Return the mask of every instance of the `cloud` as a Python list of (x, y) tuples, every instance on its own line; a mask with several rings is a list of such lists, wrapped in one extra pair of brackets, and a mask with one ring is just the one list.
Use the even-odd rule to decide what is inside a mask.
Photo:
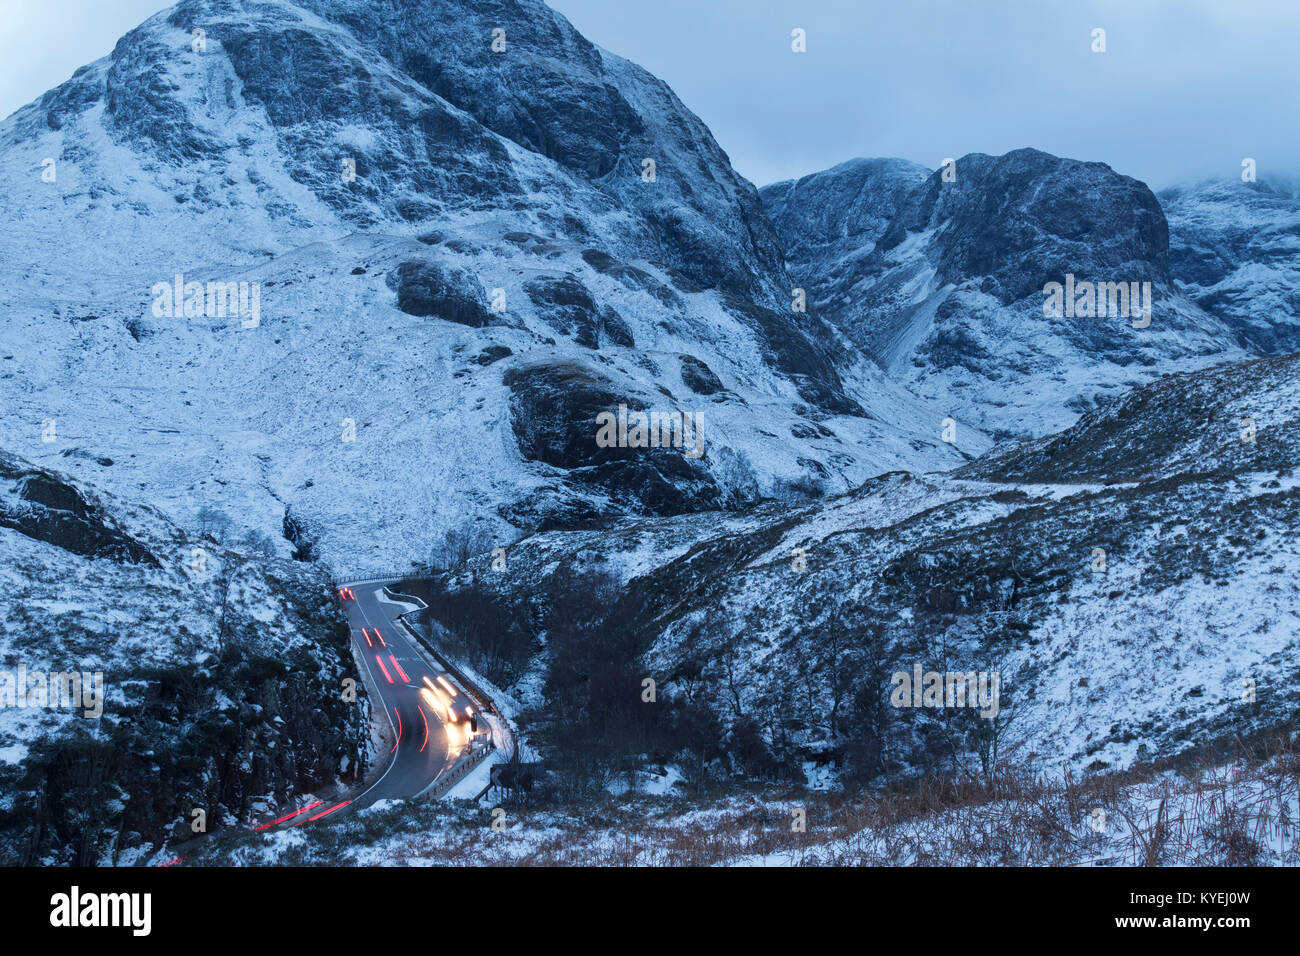
[[(554, 6), (595, 42), (640, 63), (663, 78), (711, 128), (739, 171), (759, 184), (823, 169), (854, 156), (899, 156), (936, 168), (943, 158), (975, 151), (1000, 153), (1026, 145), (1081, 159), (1103, 161), (1158, 188), (1186, 179), (1238, 175), (1242, 156), (1255, 156), (1265, 179), (1269, 170), (1293, 173), (1300, 153), (1300, 124), (1285, 122), (1300, 84), (1300, 5), (1287, 0), (1246, 0), (1228, 5), (1209, 0), (1160, 5), (1116, 0), (1062, 4), (1025, 0), (871, 2), (839, 0), (813, 2), (657, 0), (652, 6), (614, 7), (601, 0), (555, 0)], [(788, 34), (796, 25), (807, 31), (807, 54), (791, 53)], [(1106, 29), (1107, 52), (1092, 53), (1092, 29)]]
[[(1037, 0), (907, 0), (711, 0), (656, 0), (651, 4), (613, 4), (605, 0), (556, 0), (552, 4), (594, 42), (639, 63), (669, 82), (686, 104), (705, 120), (740, 172), (759, 184), (821, 170), (854, 156), (900, 156), (935, 168), (944, 157), (1033, 146), (1073, 158), (1103, 161), (1156, 187), (1208, 176), (1235, 176), (1245, 155), (1257, 159), (1262, 179), (1279, 172), (1295, 176), (1300, 158), (1300, 125), (1291, 120), (1300, 79), (1300, 5), (1290, 0), (1186, 0), (1178, 4), (1142, 4), (1124, 0), (1054, 3)], [(160, 0), (8, 0), (0, 25), (0, 115), (7, 115), (111, 50), (118, 37), (158, 10)], [(807, 53), (791, 53), (789, 32), (798, 26), (807, 32)], [(1091, 30), (1107, 30), (1107, 52), (1091, 52)]]

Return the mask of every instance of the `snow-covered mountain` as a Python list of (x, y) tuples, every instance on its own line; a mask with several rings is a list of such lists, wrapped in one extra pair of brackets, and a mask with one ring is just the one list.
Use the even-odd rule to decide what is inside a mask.
[[(345, 702), (338, 689), (353, 671), (347, 630), (330, 598), (328, 577), (316, 564), (270, 557), (266, 542), (236, 539), (233, 528), (214, 521), (203, 535), (186, 533), (148, 505), (125, 501), (57, 472), (0, 453), (0, 793), (0, 863), (7, 865), (96, 865), (132, 862), (163, 838), (188, 839), (200, 809), (207, 832), (216, 831), (283, 806), (305, 788), (357, 779), (368, 758), (368, 708)], [(67, 470), (90, 453), (69, 447), (62, 462)], [(96, 467), (116, 467), (105, 458)]]
[[(759, 192), (736, 173), (708, 130), (656, 77), (589, 42), (538, 0), (183, 0), (124, 36), (111, 53), (0, 123), (0, 305), (0, 633), (7, 662), (85, 663), (106, 671), (109, 719), (90, 733), (65, 713), (6, 713), (0, 729), (0, 773), (22, 861), (127, 859), (193, 803), (239, 822), (318, 784), (357, 773), (366, 756), (363, 710), (336, 703), (348, 645), (327, 602), (331, 574), (451, 564), (423, 587), (435, 639), (519, 704), (521, 739), (574, 782), (652, 761), (795, 782), (805, 760), (835, 752), (842, 782), (965, 770), (1012, 752), (1029, 767), (1109, 769), (1288, 720), (1297, 712), (1298, 358), (1260, 355), (1295, 345), (1295, 192), (1207, 186), (1161, 194), (1108, 168), (1025, 149), (997, 157), (973, 153), (935, 172), (901, 160), (857, 160)], [(891, 675), (916, 668), (1001, 674), (1002, 722), (889, 702)], [(601, 418), (622, 408), (691, 423), (681, 448), (601, 440)], [(663, 708), (642, 707), (644, 676), (658, 680)], [(1116, 297), (1132, 314), (1100, 312), (1099, 286)]]
[[(564, 605), (566, 580), (611, 581), (610, 598), (592, 629), (607, 654), (630, 654), (633, 674), (654, 676), (664, 696), (711, 702), (736, 751), (750, 721), (762, 728), (761, 766), (789, 767), (816, 748), (841, 748), (851, 775), (978, 769), (994, 735), (1003, 758), (1056, 771), (1126, 767), (1293, 720), (1300, 703), (1299, 481), (1300, 357), (1288, 355), (1161, 378), (1051, 438), (1010, 447), (949, 475), (883, 475), (846, 494), (797, 508), (760, 507), (704, 530), (687, 517), (600, 531), (539, 534), (510, 549), (510, 573), (493, 574), (484, 554), (444, 581), (447, 593), (502, 609), (481, 618), (493, 630), (470, 640), (491, 641), (501, 621), (548, 621), (547, 609)], [(965, 720), (968, 712), (896, 705), (892, 677), (918, 667), (924, 672), (997, 673), (1000, 681), (1002, 724)], [(433, 606), (446, 620), (457, 602), (447, 599)], [(540, 676), (523, 672), (519, 687), (537, 686)]]
[(821, 287), (841, 282), (850, 275), (856, 263), (870, 255), (908, 195), (928, 178), (932, 170), (902, 159), (854, 159), (820, 173), (766, 186), (760, 191), (765, 208), (784, 244), (787, 263), (792, 275)]
[(1272, 180), (1247, 183), (1236, 180), (1224, 182), (1214, 181), (1164, 190), (1157, 194), (1170, 225), (1170, 271), (1178, 287), (1205, 310), (1221, 318), (1235, 331), (1243, 347), (1271, 355), (1300, 351), (1300, 190), (1294, 184)]
[[(46, 464), (71, 444), (117, 462), (94, 480), (155, 503), (184, 525), (205, 505), (267, 535), (278, 535), (288, 512), (324, 560), (345, 568), (422, 560), (449, 530), (486, 542), (508, 541), (533, 527), (609, 516), (737, 506), (761, 496), (841, 491), (889, 467), (948, 467), (988, 446), (974, 428), (956, 446), (940, 441), (943, 413), (911, 397), (813, 314), (794, 311), (778, 242), (752, 186), (737, 175), (706, 129), (657, 78), (588, 42), (539, 1), (487, 6), (449, 0), (391, 2), (186, 0), (129, 32), (108, 55), (0, 124), (0, 165), (14, 184), (2, 202), (5, 325), (0, 381), (10, 450)], [(595, 413), (618, 408), (698, 415), (706, 454), (597, 447)], [(233, 316), (179, 313), (155, 286), (184, 282), (247, 282), (258, 291), (256, 328)], [(44, 421), (55, 421), (55, 441), (41, 441)]]
[[(996, 157), (973, 153), (919, 181), (920, 168), (897, 160), (854, 161), (797, 181), (766, 186), (761, 193), (791, 254), (790, 267), (796, 283), (806, 283), (818, 311), (912, 392), (999, 437), (1048, 434), (1070, 424), (1079, 414), (1161, 374), (1249, 356), (1228, 324), (1194, 305), (1177, 287), (1170, 276), (1168, 227), (1158, 201), (1146, 186), (1103, 165), (1059, 158), (1030, 148)], [(1150, 325), (1129, 296), (1132, 283), (1149, 283)], [(1102, 304), (1100, 283), (1123, 283), (1124, 302), (1114, 290)], [(1065, 286), (1052, 315), (1048, 283)], [(1092, 285), (1092, 301), (1085, 299), (1084, 282)]]

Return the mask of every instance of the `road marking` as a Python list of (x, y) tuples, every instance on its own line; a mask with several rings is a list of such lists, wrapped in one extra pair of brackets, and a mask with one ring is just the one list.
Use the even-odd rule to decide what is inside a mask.
[[(397, 762), (396, 760), (391, 760), (377, 781), (375, 781), (355, 799), (358, 800), (363, 800), (373, 791), (382, 785), (387, 776), (391, 773)], [(361, 602), (357, 600), (355, 607), (364, 621), (368, 622), (368, 617)], [(392, 721), (391, 717), (388, 719), (391, 727)]]
[[(369, 592), (364, 592), (367, 598), (362, 599), (353, 594), (354, 605), (352, 609), (359, 615), (367, 627), (373, 628), (376, 636), (384, 647), (388, 646), (377, 629), (370, 621), (365, 604), (366, 600), (375, 600)], [(383, 786), (386, 779), (397, 765), (398, 760), (395, 758), (390, 760), (388, 765), (378, 779), (358, 796), (353, 799), (358, 802), (363, 802), (374, 792)], [(452, 761), (449, 747), (448, 756), (448, 762), (432, 776), (428, 784), (414, 796), (418, 797), (428, 792), (441, 782)], [(427, 676), (422, 679), (431, 687), (438, 687)], [(394, 724), (391, 713), (388, 717), (390, 725)], [(400, 713), (394, 709), (400, 724)], [(398, 731), (399, 727), (393, 727), (394, 731)], [(381, 660), (381, 670), (385, 670), (382, 666)]]

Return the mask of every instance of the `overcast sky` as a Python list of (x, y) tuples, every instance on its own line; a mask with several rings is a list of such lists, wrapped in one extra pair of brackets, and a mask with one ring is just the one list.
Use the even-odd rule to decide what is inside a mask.
[[(1261, 179), (1276, 171), (1295, 176), (1300, 169), (1300, 0), (756, 0), (552, 0), (587, 38), (659, 74), (710, 127), (738, 170), (759, 185), (825, 168), (855, 156), (899, 156), (936, 168), (945, 157), (1034, 146), (1063, 156), (1103, 161), (1158, 188), (1192, 178), (1239, 175), (1242, 157), (1256, 158)], [(0, 18), (0, 115), (7, 115), (112, 48), (116, 38), (165, 5), (158, 0), (4, 0)], [(791, 29), (806, 30), (807, 53), (791, 52)], [(1106, 53), (1092, 53), (1092, 30), (1106, 29)]]

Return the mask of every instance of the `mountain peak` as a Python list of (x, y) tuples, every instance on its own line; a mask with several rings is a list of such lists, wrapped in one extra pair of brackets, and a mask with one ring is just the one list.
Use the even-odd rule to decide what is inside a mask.
[[(1179, 295), (1170, 276), (1169, 228), (1159, 202), (1147, 186), (1100, 163), (1061, 158), (1031, 147), (996, 156), (972, 152), (935, 171), (891, 161), (851, 161), (797, 182), (766, 186), (761, 193), (788, 251), (788, 266), (797, 283), (806, 284), (818, 312), (909, 388), (999, 436), (1023, 435), (1067, 426), (1079, 412), (1163, 371), (1199, 365), (1207, 353), (1244, 358), (1230, 329)], [(1045, 290), (1072, 277), (1082, 282), (1149, 286), (1157, 302), (1152, 327), (1138, 330), (1126, 318), (1052, 318), (1044, 315)]]
[[(627, 254), (661, 261), (705, 286), (726, 288), (771, 305), (787, 297), (779, 245), (751, 184), (737, 174), (702, 122), (659, 80), (623, 59), (604, 54), (541, 2), (469, 3), (458, 0), (407, 0), (403, 2), (184, 0), (125, 35), (108, 57), (84, 69), (0, 125), (0, 149), (18, 150), (53, 130), (65, 137), (42, 148), (73, 168), (86, 151), (73, 143), (105, 135), (133, 155), (101, 177), (143, 180), (169, 194), (179, 187), (202, 203), (213, 193), (210, 181), (252, 182), (258, 195), (270, 195), (267, 218), (301, 227), (367, 228), (423, 223), (449, 213), (546, 207), (550, 228), (580, 242), (590, 238), (563, 209), (576, 204), (601, 206), (599, 226)], [(356, 179), (344, 189), (340, 171), (346, 159), (355, 164)], [(265, 188), (275, 176), (288, 176), (285, 188)]]

